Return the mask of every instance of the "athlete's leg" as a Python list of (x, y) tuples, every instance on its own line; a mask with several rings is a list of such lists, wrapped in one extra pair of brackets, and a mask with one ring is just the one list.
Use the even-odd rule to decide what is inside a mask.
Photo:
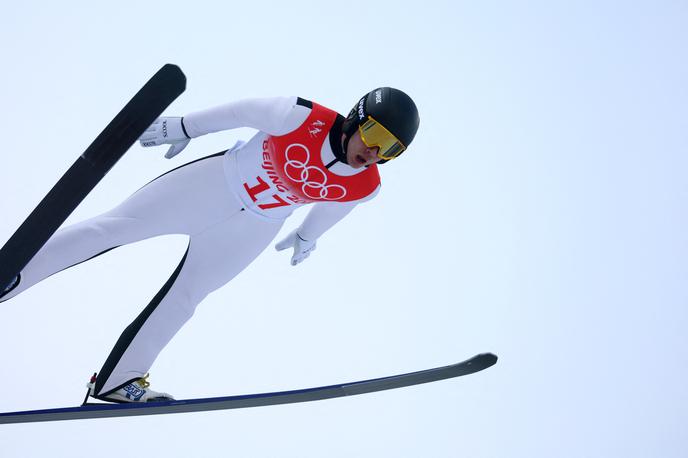
[(172, 277), (146, 308), (124, 332), (113, 349), (98, 376), (95, 393), (104, 396), (141, 377), (147, 372), (160, 352), (183, 325), (193, 314), (196, 307), (209, 293), (224, 285), (251, 263), (268, 245), (280, 229), (282, 222), (268, 222), (247, 211), (241, 211), (225, 221), (196, 234), (192, 234), (187, 252)]
[(220, 198), (228, 193), (222, 166), (222, 158), (216, 154), (181, 167), (160, 177), (143, 187), (120, 205), (107, 213), (57, 231), (20, 274), (20, 281), (1, 301), (8, 300), (47, 277), (119, 246), (163, 234), (190, 234), (209, 224), (227, 217), (227, 212), (238, 211)]

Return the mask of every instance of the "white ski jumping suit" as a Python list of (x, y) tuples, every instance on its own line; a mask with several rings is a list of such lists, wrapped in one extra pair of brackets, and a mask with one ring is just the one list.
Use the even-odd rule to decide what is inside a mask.
[(296, 96), (245, 100), (190, 114), (183, 118), (183, 125), (191, 138), (218, 131), (241, 127), (255, 128), (259, 132), (246, 143), (239, 143), (229, 150), (188, 163), (161, 176), (144, 186), (117, 207), (103, 214), (57, 231), (20, 274), (20, 281), (0, 302), (9, 299), (49, 276), (122, 245), (165, 234), (185, 234), (189, 236), (189, 246), (175, 272), (150, 303), (124, 331), (106, 361), (97, 378), (95, 395), (104, 396), (145, 375), (160, 352), (193, 314), (196, 307), (207, 295), (229, 281), (251, 263), (273, 240), (285, 220), (297, 206), (315, 203), (297, 231), (304, 240), (315, 240), (352, 210), (358, 203), (372, 198), (379, 191), (380, 181), (377, 166), (355, 169), (346, 164), (341, 144), (342, 115)]

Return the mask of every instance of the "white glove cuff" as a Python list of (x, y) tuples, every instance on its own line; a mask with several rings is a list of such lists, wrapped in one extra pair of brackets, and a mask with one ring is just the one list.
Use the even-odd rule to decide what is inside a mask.
[(190, 139), (183, 125), (183, 117), (168, 117), (162, 119), (161, 133), (165, 143), (170, 142), (175, 142)]

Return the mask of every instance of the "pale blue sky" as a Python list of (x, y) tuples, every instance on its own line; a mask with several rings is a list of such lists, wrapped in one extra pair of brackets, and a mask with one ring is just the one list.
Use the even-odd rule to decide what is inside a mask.
[[(364, 92), (381, 85), (397, 86), (413, 96), (421, 111), (421, 129), (411, 149), (399, 160), (382, 167), (383, 190), (320, 240), (318, 250), (304, 264), (292, 269), (285, 254), (268, 250), (232, 283), (209, 297), (152, 368), (153, 387), (186, 398), (292, 389), (389, 375), (453, 363), (487, 350), (501, 356), (497, 366), (470, 377), (384, 393), (307, 404), (210, 413), (0, 427), (0, 455), (70, 457), (139, 455), (160, 456), (317, 457), (684, 457), (688, 454), (686, 381), (688, 362), (687, 220), (688, 118), (688, 4), (682, 1), (482, 2), (350, 2), (334, 4), (311, 2), (115, 2), (106, 6), (86, 1), (5, 6), (0, 18), (3, 64), (0, 80), (2, 241), (6, 240), (37, 202), (143, 82), (167, 61), (180, 65), (188, 77), (188, 89), (166, 113), (175, 115), (248, 96), (300, 95), (345, 113)], [(121, 249), (53, 277), (2, 306), (0, 325), (0, 411), (68, 406), (80, 403), (89, 374), (98, 369), (117, 337), (176, 267), (186, 245), (183, 237), (165, 237)], [(164, 151), (134, 147), (69, 220), (76, 221), (109, 209), (143, 184), (172, 167), (225, 148), (252, 132), (242, 129), (197, 139), (174, 161), (164, 160)], [(284, 234), (300, 222), (302, 209), (285, 225)]]

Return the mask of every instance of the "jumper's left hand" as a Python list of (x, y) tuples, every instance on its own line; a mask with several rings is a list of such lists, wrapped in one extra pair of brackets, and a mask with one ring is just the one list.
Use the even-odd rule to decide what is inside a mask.
[(293, 246), (294, 250), (291, 260), (291, 265), (294, 266), (305, 260), (316, 247), (316, 240), (308, 241), (301, 238), (298, 234), (296, 230), (294, 230), (284, 239), (275, 245), (276, 251), (281, 251)]

